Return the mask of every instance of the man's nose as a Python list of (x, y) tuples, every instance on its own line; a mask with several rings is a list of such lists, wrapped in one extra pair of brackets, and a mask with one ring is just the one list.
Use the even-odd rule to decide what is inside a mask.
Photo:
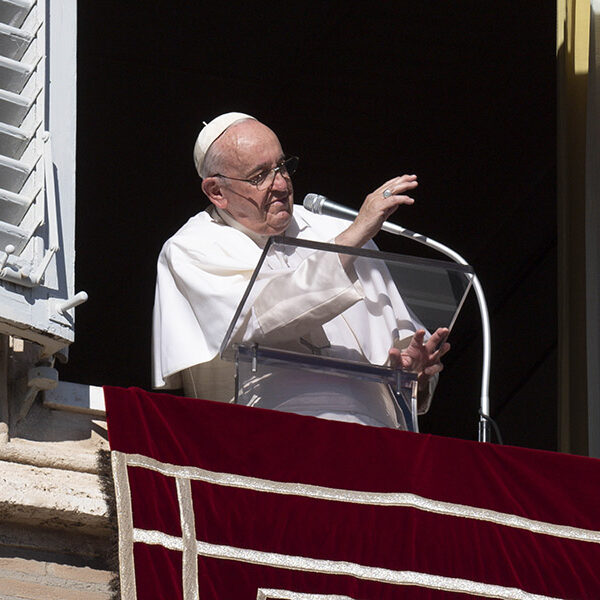
[(290, 183), (290, 178), (283, 175), (280, 170), (276, 170), (272, 186), (272, 189), (280, 190), (284, 191), (288, 189), (289, 181)]

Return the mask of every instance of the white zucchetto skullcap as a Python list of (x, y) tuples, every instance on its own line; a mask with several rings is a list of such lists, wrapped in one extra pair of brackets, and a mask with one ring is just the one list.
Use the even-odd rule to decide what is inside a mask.
[(209, 122), (205, 126), (200, 132), (195, 143), (193, 155), (196, 168), (200, 175), (205, 156), (209, 148), (216, 139), (220, 136), (232, 125), (238, 121), (246, 119), (254, 119), (254, 117), (243, 113), (235, 112), (231, 112), (220, 115)]

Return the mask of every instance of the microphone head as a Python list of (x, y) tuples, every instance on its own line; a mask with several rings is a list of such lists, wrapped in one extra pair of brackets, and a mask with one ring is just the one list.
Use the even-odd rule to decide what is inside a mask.
[(308, 193), (305, 197), (303, 201), (303, 206), (309, 211), (317, 214), (321, 214), (322, 206), (324, 197), (317, 194), (312, 193)]

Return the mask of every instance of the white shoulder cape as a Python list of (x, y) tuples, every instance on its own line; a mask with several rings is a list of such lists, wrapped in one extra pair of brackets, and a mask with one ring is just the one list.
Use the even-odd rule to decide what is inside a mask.
[[(179, 372), (200, 363), (211, 361), (218, 353), (219, 347), (262, 252), (261, 248), (245, 234), (213, 217), (208, 210), (194, 216), (173, 236), (164, 245), (158, 258), (153, 323), (152, 350), (153, 386), (157, 388), (176, 388), (181, 386)], [(293, 219), (285, 235), (292, 237), (329, 242), (350, 225), (347, 221), (313, 214), (299, 206), (295, 206)]]

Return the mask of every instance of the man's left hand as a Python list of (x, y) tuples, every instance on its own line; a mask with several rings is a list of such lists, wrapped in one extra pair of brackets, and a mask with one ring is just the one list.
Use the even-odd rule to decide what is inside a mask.
[(450, 350), (450, 344), (445, 341), (450, 332), (447, 328), (438, 328), (424, 344), (425, 330), (418, 330), (414, 335), (408, 347), (402, 351), (394, 347), (389, 351), (390, 363), (393, 368), (401, 368), (407, 371), (418, 373), (419, 387), (424, 388), (430, 378), (444, 369), (440, 358)]

